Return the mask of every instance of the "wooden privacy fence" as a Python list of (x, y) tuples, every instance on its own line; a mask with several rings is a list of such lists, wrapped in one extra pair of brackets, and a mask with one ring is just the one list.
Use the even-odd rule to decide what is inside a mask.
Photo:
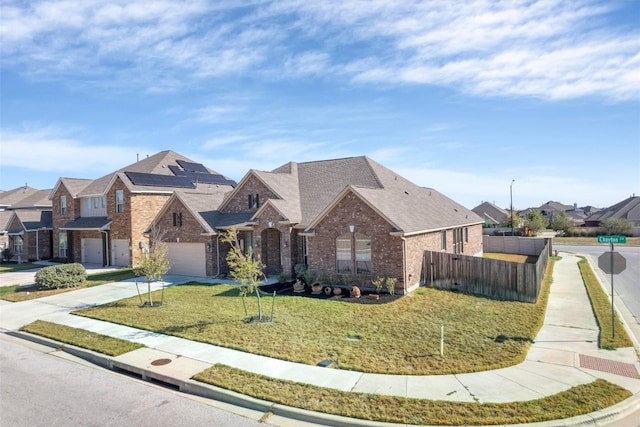
[(427, 286), (440, 289), (457, 290), (463, 292), (507, 300), (536, 303), (549, 257), (549, 248), (546, 244), (536, 263), (518, 263), (457, 254), (429, 251), (425, 251), (423, 266), (423, 283)]

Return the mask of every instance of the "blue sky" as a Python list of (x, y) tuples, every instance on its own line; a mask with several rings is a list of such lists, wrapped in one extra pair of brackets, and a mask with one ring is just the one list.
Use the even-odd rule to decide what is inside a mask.
[(235, 1), (2, 1), (0, 13), (1, 62), (0, 189), (7, 190), (26, 184), (39, 189), (52, 188), (59, 177), (96, 178), (162, 150), (171, 149), (238, 181), (249, 169), (270, 170), (289, 161), (306, 161), (366, 155), (420, 185), (432, 187), (471, 209), (486, 200), (508, 208), (512, 178), (514, 208), (523, 209), (551, 201), (606, 207), (640, 192), (640, 1), (438, 1), (418, 2), (329, 0)]

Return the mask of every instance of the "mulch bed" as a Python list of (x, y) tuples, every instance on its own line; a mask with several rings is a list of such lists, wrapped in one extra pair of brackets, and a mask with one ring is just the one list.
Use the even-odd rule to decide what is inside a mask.
[(259, 288), (262, 292), (271, 294), (275, 291), (276, 295), (293, 296), (347, 302), (362, 304), (383, 304), (392, 302), (402, 297), (402, 295), (391, 295), (387, 293), (383, 293), (379, 294), (379, 298), (375, 299), (370, 296), (375, 292), (362, 291), (360, 298), (350, 297), (349, 288), (342, 288), (342, 294), (338, 295), (331, 294), (327, 295), (324, 291), (318, 294), (312, 294), (310, 286), (305, 286), (305, 291), (297, 293), (293, 289), (293, 282), (286, 283), (278, 283), (266, 285), (261, 285)]

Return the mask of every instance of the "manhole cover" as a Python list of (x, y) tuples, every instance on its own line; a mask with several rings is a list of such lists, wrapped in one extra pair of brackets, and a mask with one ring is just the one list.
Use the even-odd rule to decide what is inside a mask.
[(164, 358), (162, 359), (158, 359), (151, 362), (151, 365), (156, 366), (162, 366), (171, 363), (171, 359)]

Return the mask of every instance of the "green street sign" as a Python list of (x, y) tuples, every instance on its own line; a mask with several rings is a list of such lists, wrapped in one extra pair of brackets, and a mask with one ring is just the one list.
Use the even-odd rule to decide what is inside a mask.
[(621, 244), (625, 244), (626, 242), (626, 236), (622, 236), (610, 235), (611, 236), (604, 235), (600, 235), (602, 236), (597, 236), (597, 239), (598, 243), (606, 243)]

